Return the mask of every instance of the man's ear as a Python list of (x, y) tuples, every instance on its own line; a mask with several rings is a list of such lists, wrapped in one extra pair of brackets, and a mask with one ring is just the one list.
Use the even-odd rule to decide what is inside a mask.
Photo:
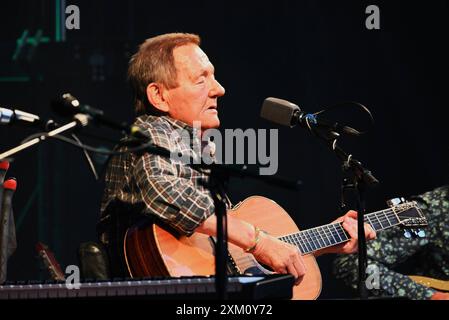
[(150, 103), (157, 109), (162, 112), (166, 113), (169, 111), (169, 107), (164, 97), (163, 92), (164, 88), (162, 85), (152, 82), (154, 83), (151, 83), (147, 86), (146, 91), (147, 97)]

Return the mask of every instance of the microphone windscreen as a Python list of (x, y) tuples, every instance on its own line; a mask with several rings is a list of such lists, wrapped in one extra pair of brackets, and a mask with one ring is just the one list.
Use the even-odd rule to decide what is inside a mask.
[(292, 127), (296, 124), (294, 115), (300, 111), (300, 109), (297, 105), (285, 100), (271, 97), (264, 99), (263, 105), (261, 111), (261, 117), (272, 122), (282, 125)]
[(0, 161), (0, 170), (2, 170), (7, 171), (9, 168), (9, 162), (7, 161)]
[(6, 180), (3, 184), (4, 189), (15, 191), (17, 187), (17, 181), (13, 178)]

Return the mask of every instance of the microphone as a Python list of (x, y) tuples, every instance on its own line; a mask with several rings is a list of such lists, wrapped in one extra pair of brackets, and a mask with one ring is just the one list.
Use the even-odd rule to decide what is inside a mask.
[(124, 123), (119, 123), (105, 116), (103, 110), (97, 109), (85, 104), (81, 104), (78, 99), (69, 93), (62, 94), (62, 96), (55, 100), (53, 100), (51, 105), (54, 112), (62, 116), (68, 117), (79, 113), (88, 115), (92, 119), (98, 123), (105, 125), (114, 129), (124, 131), (134, 137), (148, 140), (151, 137), (147, 134), (138, 127), (134, 125), (129, 126), (128, 124)]
[(342, 126), (337, 123), (320, 118), (315, 114), (309, 114), (302, 111), (299, 106), (286, 100), (270, 97), (264, 100), (261, 111), (261, 117), (272, 122), (289, 127), (293, 127), (299, 124), (302, 127), (310, 128), (314, 126), (332, 129), (332, 131), (341, 132), (352, 135), (358, 135), (359, 131), (347, 126)]
[(57, 124), (51, 119), (46, 122), (40, 119), (40, 117), (36, 115), (16, 109), (0, 108), (0, 125), (19, 124), (23, 124), (27, 126), (35, 127), (39, 127), (47, 131), (51, 130), (57, 127)]
[(41, 125), (41, 121), (39, 116), (29, 113), (16, 109), (1, 108), (0, 106), (0, 124), (9, 124), (17, 122), (21, 122), (33, 125), (37, 125), (35, 124)]

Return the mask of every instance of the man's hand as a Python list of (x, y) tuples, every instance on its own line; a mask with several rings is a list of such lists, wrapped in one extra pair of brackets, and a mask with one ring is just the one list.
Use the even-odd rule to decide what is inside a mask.
[[(352, 210), (347, 212), (344, 216), (338, 218), (332, 223), (342, 222), (342, 225), (349, 235), (351, 237), (350, 240), (344, 243), (317, 251), (314, 256), (318, 256), (325, 253), (330, 253), (349, 254), (357, 252), (358, 248), (358, 243), (357, 220), (357, 212)], [(365, 232), (365, 236), (367, 240), (371, 240), (376, 238), (376, 233), (371, 227), (371, 226), (365, 223), (364, 226)]]
[(289, 273), (293, 275), (295, 279), (295, 284), (299, 284), (301, 282), (306, 271), (305, 265), (302, 258), (300, 250), (294, 246), (283, 242), (261, 231), (261, 238), (253, 253), (254, 256), (259, 262), (272, 268), (275, 272), (284, 274)]

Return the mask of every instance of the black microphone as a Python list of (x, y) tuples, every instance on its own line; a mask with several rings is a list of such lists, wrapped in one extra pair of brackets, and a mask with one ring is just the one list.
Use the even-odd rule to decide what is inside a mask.
[(149, 135), (148, 135), (138, 127), (134, 125), (129, 125), (126, 123), (120, 123), (105, 116), (103, 110), (97, 109), (85, 104), (81, 104), (78, 99), (69, 93), (66, 93), (57, 99), (52, 101), (51, 105), (54, 112), (60, 115), (65, 117), (72, 116), (79, 113), (88, 115), (96, 122), (114, 129), (124, 131), (132, 136), (139, 138), (145, 139), (149, 139)]
[(328, 128), (333, 131), (340, 132), (352, 135), (358, 135), (359, 133), (354, 129), (346, 126), (342, 126), (335, 122), (323, 119), (314, 114), (309, 114), (302, 111), (299, 106), (286, 100), (270, 97), (264, 100), (261, 112), (261, 117), (272, 122), (282, 125), (292, 127), (299, 125), (303, 127), (310, 128), (315, 126)]

